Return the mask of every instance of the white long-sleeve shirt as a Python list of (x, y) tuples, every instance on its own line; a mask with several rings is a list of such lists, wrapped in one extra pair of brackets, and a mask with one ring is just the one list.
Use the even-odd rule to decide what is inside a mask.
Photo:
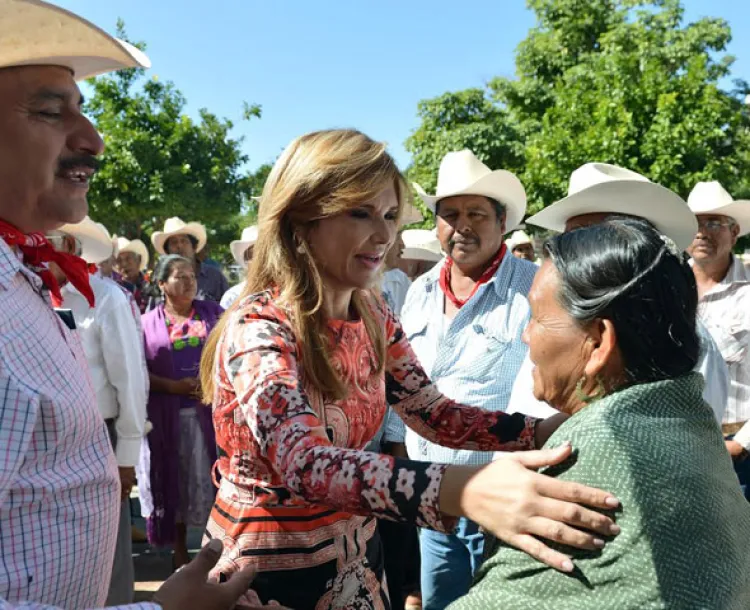
[(143, 363), (142, 335), (136, 325), (128, 299), (119, 287), (109, 280), (91, 276), (91, 284), (97, 305), (92, 309), (81, 293), (69, 283), (62, 288), (63, 307), (72, 311), (87, 360), (99, 410), (104, 419), (114, 418), (117, 438), (116, 456), (119, 467), (132, 467), (138, 463), (146, 416), (147, 384)]

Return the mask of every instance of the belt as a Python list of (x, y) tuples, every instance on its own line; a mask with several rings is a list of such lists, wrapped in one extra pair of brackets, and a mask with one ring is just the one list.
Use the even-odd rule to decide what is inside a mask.
[(734, 435), (748, 422), (735, 422), (737, 423), (723, 424), (722, 427), (722, 432), (724, 436), (729, 436)]

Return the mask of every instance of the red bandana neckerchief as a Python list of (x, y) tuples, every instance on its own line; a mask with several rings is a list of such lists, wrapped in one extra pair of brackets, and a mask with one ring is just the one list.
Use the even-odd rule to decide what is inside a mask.
[(18, 248), (23, 256), (23, 263), (38, 275), (50, 293), (53, 306), (58, 307), (62, 304), (62, 296), (59, 284), (46, 263), (55, 262), (71, 283), (87, 300), (92, 308), (94, 304), (94, 295), (89, 283), (88, 266), (84, 260), (76, 256), (56, 251), (50, 243), (42, 233), (36, 233), (24, 234), (14, 226), (0, 220), (0, 236), (9, 246)]
[(451, 271), (453, 264), (453, 260), (449, 257), (446, 258), (440, 273), (439, 283), (440, 287), (445, 295), (458, 310), (468, 301), (472, 298), (480, 286), (488, 282), (496, 273), (508, 249), (504, 243), (490, 264), (477, 281), (473, 289), (466, 299), (460, 299), (456, 297), (451, 286)]

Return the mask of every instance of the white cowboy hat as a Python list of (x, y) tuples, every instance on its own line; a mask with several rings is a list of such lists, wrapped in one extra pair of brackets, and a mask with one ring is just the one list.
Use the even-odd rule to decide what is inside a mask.
[(527, 244), (532, 244), (532, 241), (528, 234), (521, 230), (519, 230), (514, 232), (506, 242), (507, 248), (511, 251), (516, 247), (520, 245)]
[(241, 266), (245, 266), (244, 254), (248, 248), (255, 245), (258, 237), (258, 231), (257, 226), (254, 225), (243, 229), (240, 240), (235, 240), (230, 243), (230, 250), (237, 264)]
[(198, 252), (206, 245), (207, 238), (206, 229), (202, 224), (195, 222), (186, 223), (178, 217), (173, 217), (166, 220), (163, 231), (157, 231), (152, 234), (151, 238), (153, 246), (158, 253), (163, 255), (165, 254), (164, 245), (169, 238), (175, 235), (187, 235), (192, 236), (197, 240), (198, 244), (195, 250)]
[(113, 242), (106, 229), (100, 224), (95, 222), (87, 216), (80, 222), (73, 224), (67, 224), (60, 227), (57, 231), (64, 233), (78, 240), (81, 245), (81, 250), (80, 257), (90, 264), (97, 264), (110, 258), (113, 252)]
[(519, 179), (513, 174), (505, 170), (491, 170), (469, 150), (447, 153), (441, 163), (438, 174), (437, 193), (433, 196), (427, 195), (420, 185), (413, 183), (414, 187), (429, 209), (434, 213), (438, 201), (445, 198), (462, 195), (480, 195), (494, 199), (506, 206), (506, 233), (514, 230), (521, 222), (526, 211), (526, 193)]
[(633, 171), (613, 165), (602, 163), (587, 163), (574, 171), (570, 178), (568, 196), (554, 203), (528, 219), (526, 223), (564, 233), (566, 222), (571, 218), (585, 214), (602, 213), (622, 214), (642, 218), (650, 222), (658, 231), (672, 239), (680, 250), (686, 249), (692, 242), (698, 229), (697, 221), (683, 199), (670, 190)]
[(138, 67), (149, 68), (151, 64), (147, 56), (133, 45), (113, 37), (91, 23), (69, 11), (40, 0), (0, 0), (0, 68), (33, 65), (51, 65), (65, 67), (72, 71), (76, 80), (82, 80), (111, 71)]
[(145, 244), (139, 239), (130, 240), (123, 237), (118, 237), (114, 240), (116, 241), (118, 253), (131, 252), (139, 256), (140, 256), (140, 266), (141, 272), (147, 268), (149, 261), (149, 251)]
[(694, 214), (708, 214), (726, 216), (732, 218), (739, 226), (740, 230), (739, 235), (750, 233), (750, 200), (734, 200), (718, 181), (698, 182), (688, 197), (688, 206)]
[(400, 227), (402, 227), (417, 223), (423, 221), (424, 219), (422, 214), (417, 207), (410, 202), (407, 202), (404, 207), (404, 208), (400, 222)]
[(404, 247), (401, 258), (434, 262), (440, 261), (444, 256), (438, 239), (434, 231), (422, 229), (409, 229), (402, 231), (401, 236), (404, 243)]

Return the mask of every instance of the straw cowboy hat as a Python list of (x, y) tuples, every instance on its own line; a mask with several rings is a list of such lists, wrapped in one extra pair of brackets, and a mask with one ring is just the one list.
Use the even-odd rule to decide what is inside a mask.
[(680, 250), (684, 250), (691, 244), (698, 229), (697, 221), (683, 199), (668, 189), (631, 170), (604, 163), (586, 163), (571, 174), (567, 196), (527, 219), (526, 223), (564, 233), (566, 222), (571, 218), (581, 215), (596, 213), (624, 214), (648, 220), (658, 231), (672, 239)]
[(532, 240), (528, 234), (521, 230), (519, 230), (514, 232), (506, 242), (507, 247), (511, 251), (516, 247), (520, 245), (528, 244), (532, 244)]
[(414, 187), (429, 209), (434, 213), (438, 200), (461, 195), (479, 195), (495, 199), (506, 207), (506, 232), (510, 232), (520, 224), (526, 211), (526, 193), (519, 179), (513, 174), (505, 170), (491, 170), (469, 150), (447, 153), (441, 163), (438, 174), (437, 193), (433, 196), (427, 195), (420, 185), (413, 183)]
[(401, 236), (404, 243), (404, 247), (401, 258), (434, 262), (440, 261), (444, 256), (438, 239), (434, 231), (422, 229), (407, 229), (402, 232)]
[(243, 229), (240, 240), (235, 240), (230, 243), (230, 250), (237, 264), (241, 266), (245, 265), (244, 255), (246, 250), (250, 247), (255, 245), (258, 237), (258, 231), (257, 226), (254, 225)]
[(688, 197), (688, 206), (695, 215), (705, 214), (726, 216), (732, 218), (739, 226), (739, 236), (750, 233), (750, 200), (734, 200), (731, 196), (718, 181), (698, 182)]
[(206, 245), (207, 238), (206, 229), (202, 224), (195, 222), (186, 223), (178, 217), (173, 217), (166, 220), (163, 231), (157, 231), (152, 234), (151, 238), (153, 246), (158, 253), (163, 255), (165, 254), (164, 245), (169, 238), (176, 235), (186, 235), (194, 237), (197, 240), (198, 244), (195, 250), (198, 252)]
[(81, 251), (80, 255), (87, 263), (96, 264), (106, 260), (112, 256), (113, 250), (113, 242), (105, 228), (100, 224), (95, 222), (87, 216), (80, 222), (73, 224), (66, 224), (56, 230), (75, 238), (81, 244)]
[(149, 261), (149, 252), (145, 244), (139, 239), (130, 240), (123, 237), (116, 237), (115, 241), (117, 245), (118, 253), (131, 252), (139, 256), (140, 256), (140, 270), (142, 271), (147, 268)]
[(127, 68), (150, 67), (150, 61), (144, 53), (132, 45), (111, 36), (96, 26), (71, 12), (40, 0), (0, 0), (0, 68), (30, 65), (49, 65), (65, 67), (72, 71), (76, 80), (82, 80), (104, 73)]

